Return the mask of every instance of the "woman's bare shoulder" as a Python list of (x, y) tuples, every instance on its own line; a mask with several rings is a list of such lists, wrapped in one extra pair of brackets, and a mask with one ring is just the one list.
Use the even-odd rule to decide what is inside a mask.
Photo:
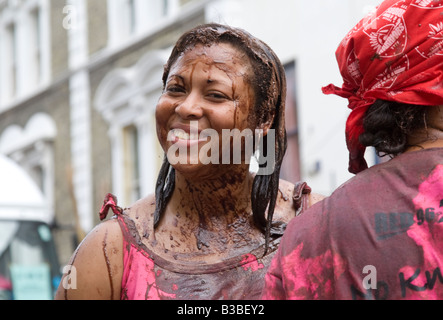
[(124, 213), (133, 219), (135, 218), (137, 219), (141, 216), (148, 218), (151, 217), (155, 209), (155, 194), (151, 194), (135, 202), (131, 207), (127, 208), (124, 209)]
[(117, 219), (111, 219), (101, 223), (88, 233), (84, 240), (81, 242), (72, 256), (68, 266), (63, 269), (70, 272), (64, 275), (56, 294), (55, 299), (74, 299), (86, 300), (90, 299), (99, 300), (120, 299), (121, 282), (123, 271), (123, 236)]

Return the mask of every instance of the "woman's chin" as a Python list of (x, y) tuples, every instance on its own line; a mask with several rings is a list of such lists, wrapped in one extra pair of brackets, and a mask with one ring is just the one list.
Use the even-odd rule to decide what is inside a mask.
[(193, 164), (187, 163), (183, 164), (181, 163), (177, 163), (172, 165), (176, 172), (186, 178), (191, 179), (206, 179), (214, 176), (214, 170), (209, 167), (212, 165), (206, 165), (201, 163)]

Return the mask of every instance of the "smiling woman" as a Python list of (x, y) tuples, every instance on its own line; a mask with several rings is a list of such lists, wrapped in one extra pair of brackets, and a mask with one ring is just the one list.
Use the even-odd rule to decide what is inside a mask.
[[(244, 81), (243, 76), (249, 67), (246, 61), (236, 58), (236, 51), (230, 44), (218, 44), (208, 47), (199, 44), (191, 51), (187, 52), (177, 60), (171, 69), (166, 82), (165, 90), (158, 103), (156, 112), (158, 137), (164, 150), (168, 150), (172, 144), (188, 147), (196, 145), (195, 152), (188, 152), (189, 161), (184, 161), (187, 170), (198, 170), (200, 174), (208, 170), (211, 176), (213, 169), (210, 165), (199, 168), (199, 151), (207, 143), (214, 144), (216, 139), (222, 149), (229, 148), (229, 144), (224, 144), (213, 137), (207, 142), (194, 135), (190, 138), (191, 128), (191, 121), (198, 126), (192, 130), (200, 135), (201, 130), (212, 129), (221, 138), (223, 129), (232, 129), (236, 127), (243, 129), (249, 126), (247, 118), (249, 113), (248, 96), (248, 86)], [(166, 139), (168, 133), (172, 133), (176, 139)], [(180, 131), (186, 133), (178, 137), (174, 135)], [(229, 166), (219, 168), (228, 170)], [(187, 166), (194, 163), (198, 166)], [(236, 63), (239, 67), (234, 67)]]
[[(123, 210), (117, 206), (116, 197), (108, 194), (101, 212), (102, 219), (111, 207), (116, 217), (101, 224), (92, 231), (78, 248), (71, 261), (77, 272), (77, 290), (59, 288), (57, 297), (63, 299), (253, 299), (260, 297), (265, 273), (274, 254), (286, 225), (290, 220), (317, 200), (306, 183), (293, 184), (279, 179), (280, 167), (286, 149), (285, 110), (286, 81), (283, 68), (278, 58), (268, 46), (245, 31), (217, 24), (210, 24), (197, 27), (184, 34), (177, 42), (165, 67), (163, 78), (163, 92), (156, 107), (157, 137), (166, 155), (157, 180), (156, 193), (138, 201), (130, 208)], [(271, 163), (272, 169), (263, 174), (250, 172), (249, 161), (251, 154), (256, 155), (262, 168)], [(245, 132), (255, 133), (257, 129), (260, 138), (249, 145)]]

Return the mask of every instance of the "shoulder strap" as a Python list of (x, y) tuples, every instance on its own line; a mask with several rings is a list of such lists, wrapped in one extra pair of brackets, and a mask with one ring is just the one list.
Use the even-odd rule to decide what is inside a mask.
[(294, 207), (296, 212), (296, 216), (300, 215), (302, 212), (308, 208), (308, 203), (309, 197), (308, 197), (311, 192), (311, 188), (308, 186), (306, 182), (299, 182), (295, 184), (295, 185), (292, 197), (293, 199)]
[(109, 209), (113, 209), (112, 210), (115, 215), (119, 215), (123, 212), (122, 208), (117, 205), (117, 198), (114, 194), (108, 193), (105, 197), (103, 204), (99, 213), (100, 217), (100, 220), (104, 220), (107, 217)]

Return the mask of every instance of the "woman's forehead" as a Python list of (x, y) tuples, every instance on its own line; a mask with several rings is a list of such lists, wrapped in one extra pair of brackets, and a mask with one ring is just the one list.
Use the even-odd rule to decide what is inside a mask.
[(188, 48), (180, 55), (172, 66), (171, 70), (198, 63), (203, 63), (209, 66), (216, 66), (223, 70), (243, 74), (250, 65), (244, 53), (230, 44), (222, 43), (215, 43), (217, 44), (207, 45), (198, 44), (192, 47)]

